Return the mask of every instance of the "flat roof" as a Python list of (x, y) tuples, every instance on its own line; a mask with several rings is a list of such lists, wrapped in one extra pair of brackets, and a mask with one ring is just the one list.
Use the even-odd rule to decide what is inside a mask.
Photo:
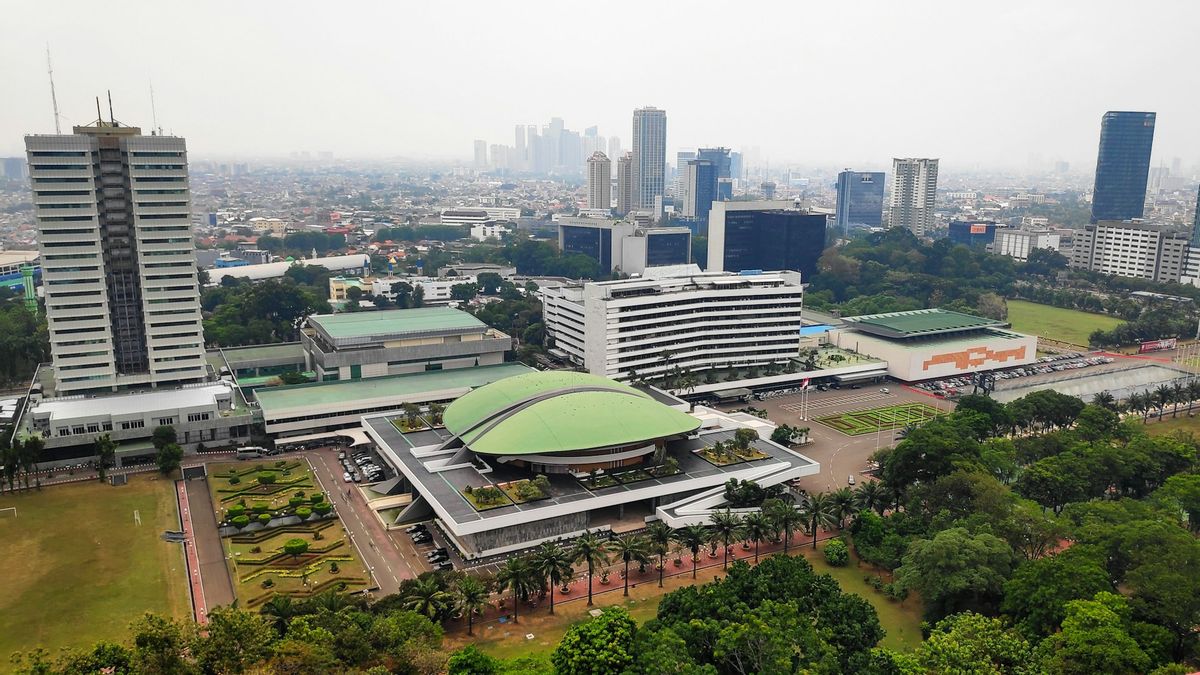
[(334, 340), (389, 335), (415, 334), (442, 331), (459, 331), (467, 329), (486, 330), (486, 325), (469, 313), (446, 307), (428, 307), (424, 308), (360, 312), (310, 316), (307, 321)]
[(390, 397), (401, 397), (456, 388), (474, 388), (512, 376), (532, 372), (527, 366), (515, 363), (500, 364), (400, 375), (283, 386), (256, 390), (254, 394), (264, 412), (277, 412), (290, 408), (343, 403), (348, 401)]
[(50, 412), (50, 420), (65, 420), (102, 415), (119, 416), (157, 411), (190, 408), (216, 405), (216, 396), (233, 392), (233, 386), (224, 382), (204, 386), (171, 390), (158, 389), (150, 391), (68, 399), (45, 399), (36, 403), (31, 410), (36, 414)]
[(295, 359), (303, 364), (304, 358), (303, 348), (300, 342), (282, 343), (233, 348), (223, 348), (222, 351), (226, 360), (232, 368), (237, 368), (239, 364), (265, 360), (284, 359)]
[(960, 332), (992, 327), (1005, 326), (1005, 322), (943, 309), (918, 310), (846, 317), (841, 319), (855, 329), (864, 332), (891, 338), (910, 338), (936, 334)]

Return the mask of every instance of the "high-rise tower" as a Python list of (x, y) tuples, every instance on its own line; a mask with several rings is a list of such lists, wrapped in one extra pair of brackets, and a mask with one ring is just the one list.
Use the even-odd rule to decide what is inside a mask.
[(611, 161), (603, 152), (595, 152), (588, 159), (587, 166), (588, 207), (592, 209), (611, 209), (611, 188), (612, 180)]
[(1092, 222), (1107, 220), (1123, 221), (1143, 217), (1148, 176), (1156, 116), (1153, 112), (1110, 111), (1105, 113), (1102, 123), (1092, 205)]
[(665, 111), (652, 107), (647, 107), (634, 110), (632, 133), (633, 137), (632, 156), (633, 207), (637, 209), (653, 209), (655, 202), (655, 197), (664, 195), (666, 144), (666, 118)]
[(633, 157), (631, 152), (625, 152), (618, 160), (616, 179), (617, 197), (616, 211), (623, 216), (634, 209), (633, 194)]
[(168, 136), (143, 136), (138, 128), (100, 119), (88, 126), (75, 126), (71, 135), (27, 135), (26, 142), (42, 265), (48, 325), (58, 394), (65, 394), (143, 386), (155, 387), (203, 380), (207, 374), (192, 231), (185, 139)]
[(876, 227), (881, 226), (884, 197), (884, 188), (885, 174), (881, 172), (860, 172), (847, 169), (838, 174), (835, 225), (844, 235), (851, 226)]
[(938, 159), (916, 158), (894, 158), (893, 163), (892, 187), (889, 202), (889, 227), (905, 227), (918, 236), (922, 236), (932, 229), (934, 222), (934, 214), (938, 169)]

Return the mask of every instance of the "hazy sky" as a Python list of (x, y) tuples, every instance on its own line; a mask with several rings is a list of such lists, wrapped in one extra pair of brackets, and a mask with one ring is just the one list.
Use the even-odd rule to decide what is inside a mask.
[(1188, 0), (934, 2), (857, 0), (853, 2), (562, 2), (350, 2), (96, 2), (13, 0), (0, 6), (0, 156), (23, 153), (23, 134), (53, 132), (44, 51), (50, 43), (63, 126), (95, 119), (94, 96), (111, 88), (118, 121), (151, 127), (149, 84), (153, 79), (160, 126), (187, 138), (193, 156), (271, 156), (301, 150), (334, 152), (338, 157), (387, 156), (470, 158), (474, 138), (512, 145), (514, 123), (543, 124), (556, 115), (577, 131), (594, 124), (629, 147), (632, 108), (654, 104), (668, 113), (668, 153), (694, 145), (758, 146), (770, 161), (869, 167), (890, 164), (890, 156), (942, 156), (944, 167), (1026, 167), (1031, 158), (1065, 159), (1080, 167), (1094, 163), (1101, 114), (1110, 109), (1157, 111), (1155, 162), (1182, 157), (1187, 168), (1200, 161), (1200, 91), (1198, 87), (1200, 3)]

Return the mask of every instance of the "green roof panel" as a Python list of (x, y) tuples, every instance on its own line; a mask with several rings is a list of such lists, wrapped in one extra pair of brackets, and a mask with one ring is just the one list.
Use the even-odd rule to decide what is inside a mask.
[(486, 329), (486, 325), (469, 313), (448, 307), (429, 307), (425, 308), (359, 312), (309, 316), (308, 322), (318, 327), (334, 339), (340, 339), (386, 335), (400, 335), (410, 333), (427, 333), (439, 331), (459, 331), (467, 329)]

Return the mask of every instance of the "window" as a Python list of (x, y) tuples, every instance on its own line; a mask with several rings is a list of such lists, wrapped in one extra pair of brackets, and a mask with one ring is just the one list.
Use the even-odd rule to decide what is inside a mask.
[(56, 435), (61, 436), (66, 436), (70, 434), (69, 428), (65, 427), (59, 427), (56, 431)]
[(77, 425), (72, 427), (72, 433), (77, 435), (81, 435), (86, 433), (86, 427), (82, 425)]
[(93, 434), (99, 433), (100, 429), (100, 425), (97, 423), (92, 423), (87, 425), (87, 432)]
[(192, 413), (188, 415), (188, 422), (192, 422), (207, 421), (210, 417), (209, 413), (205, 412), (206, 413)]
[(101, 424), (103, 431), (112, 431), (113, 427), (111, 422), (105, 422)]
[(134, 420), (130, 420), (121, 422), (121, 428), (124, 430), (136, 429), (140, 429), (145, 427), (145, 421), (141, 419)]
[(157, 425), (162, 426), (168, 426), (172, 425), (176, 422), (173, 417), (165, 417), (157, 419)]

